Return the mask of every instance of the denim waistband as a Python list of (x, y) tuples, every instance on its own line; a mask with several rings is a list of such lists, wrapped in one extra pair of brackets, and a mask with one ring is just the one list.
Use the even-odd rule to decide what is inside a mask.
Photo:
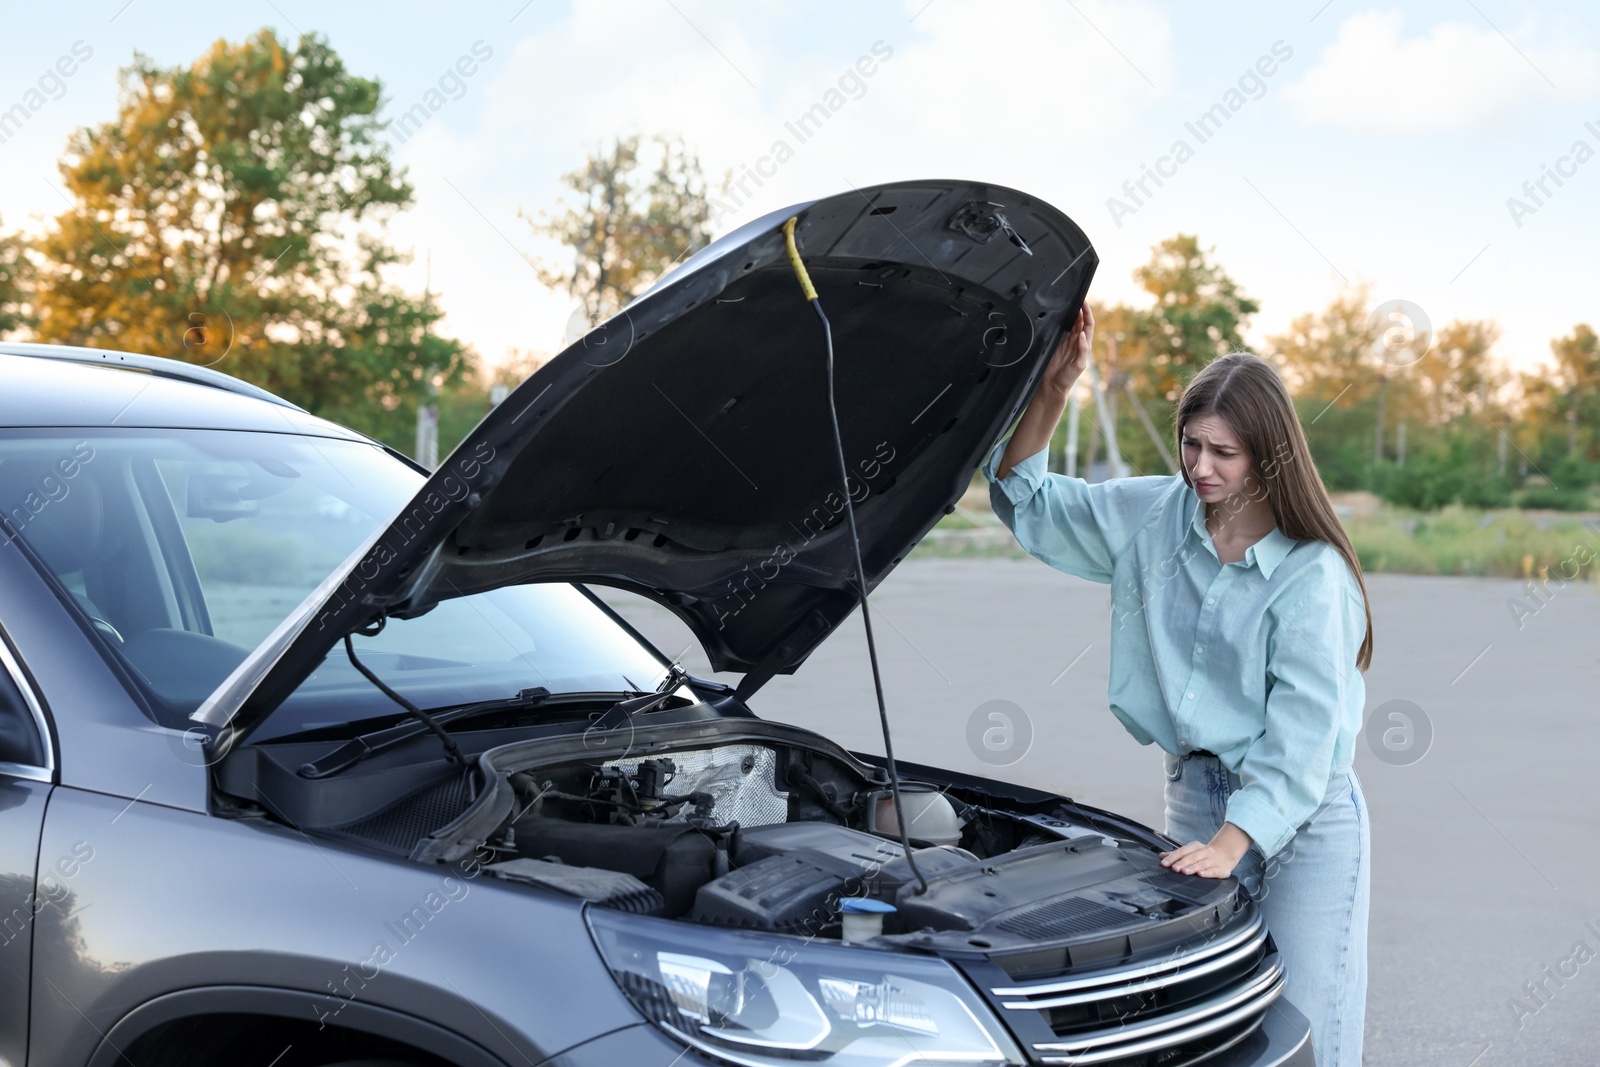
[[(1214, 760), (1221, 764), (1220, 756), (1210, 751), (1203, 749), (1194, 749), (1184, 753), (1177, 754), (1177, 758), (1181, 761), (1197, 758)], [(1341, 771), (1337, 770), (1330, 771), (1329, 780), (1330, 785), (1347, 774), (1353, 773), (1353, 766)], [(1231, 770), (1229, 774), (1235, 774)]]

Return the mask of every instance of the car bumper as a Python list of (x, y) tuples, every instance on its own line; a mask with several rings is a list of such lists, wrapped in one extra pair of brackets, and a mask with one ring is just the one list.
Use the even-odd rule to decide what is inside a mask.
[[(613, 1067), (618, 1063), (671, 1065), (678, 1067), (718, 1067), (719, 1063), (685, 1047), (648, 1023), (641, 1023), (609, 1033), (566, 1051), (548, 1061), (549, 1067)], [(1309, 1036), (1309, 1022), (1303, 1014), (1281, 996), (1269, 1011), (1262, 1025), (1244, 1041), (1205, 1061), (1207, 1067), (1317, 1067)]]
[(1284, 997), (1279, 997), (1269, 1010), (1261, 1026), (1243, 1042), (1206, 1061), (1207, 1067), (1317, 1067), (1311, 1043), (1309, 1020)]

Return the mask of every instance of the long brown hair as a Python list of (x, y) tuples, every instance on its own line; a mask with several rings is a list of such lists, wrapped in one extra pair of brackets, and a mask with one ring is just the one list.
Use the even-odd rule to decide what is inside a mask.
[[(1242, 350), (1219, 356), (1194, 375), (1178, 403), (1175, 428), (1177, 455), (1182, 455), (1182, 435), (1188, 420), (1212, 414), (1226, 422), (1252, 456), (1254, 470), (1264, 487), (1277, 527), (1292, 540), (1316, 540), (1331, 544), (1344, 558), (1360, 585), (1368, 628), (1357, 658), (1357, 667), (1365, 671), (1370, 664), (1373, 641), (1370, 602), (1357, 555), (1335, 511), (1313, 459), (1304, 430), (1281, 377), (1270, 363)], [(1186, 465), (1179, 464), (1183, 479), (1194, 488)]]

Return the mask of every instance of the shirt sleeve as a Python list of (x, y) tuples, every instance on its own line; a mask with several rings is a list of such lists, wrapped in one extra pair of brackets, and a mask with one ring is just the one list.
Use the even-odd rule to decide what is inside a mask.
[(1274, 634), (1268, 658), (1270, 681), (1263, 732), (1248, 748), (1237, 771), (1242, 786), (1228, 797), (1225, 818), (1246, 832), (1265, 858), (1279, 852), (1324, 800), (1336, 754), (1352, 751), (1365, 703), (1365, 684), (1355, 661), (1366, 632), (1365, 607), (1353, 578), (1332, 588), (1339, 604), (1329, 604), (1329, 593), (1310, 596)]
[(1112, 581), (1114, 563), (1141, 524), (1153, 517), (1155, 503), (1171, 484), (1169, 477), (1147, 476), (1114, 479), (1092, 484), (1081, 478), (1047, 472), (1045, 448), (1015, 464), (1006, 478), (997, 480), (996, 473), (1009, 438), (997, 445), (981, 469), (990, 482), (991, 507), (1028, 553), (1060, 570), (1106, 585)]

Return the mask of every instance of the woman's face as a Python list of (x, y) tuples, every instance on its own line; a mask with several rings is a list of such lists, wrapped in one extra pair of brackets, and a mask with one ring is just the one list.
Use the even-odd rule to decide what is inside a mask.
[(1180, 440), (1184, 467), (1200, 499), (1207, 502), (1218, 502), (1237, 497), (1243, 499), (1257, 490), (1253, 458), (1224, 419), (1208, 414), (1191, 418), (1185, 423)]

